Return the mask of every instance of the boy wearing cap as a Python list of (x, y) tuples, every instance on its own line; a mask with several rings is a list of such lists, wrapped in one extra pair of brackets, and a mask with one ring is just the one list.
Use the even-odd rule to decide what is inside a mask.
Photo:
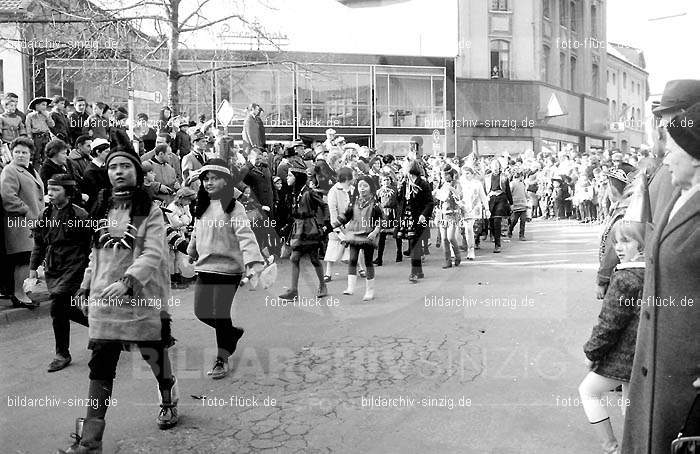
[(67, 102), (65, 98), (61, 96), (54, 96), (52, 103), (53, 107), (50, 113), (50, 117), (54, 122), (54, 126), (50, 129), (52, 134), (56, 137), (64, 141), (68, 142), (68, 119), (66, 113)]
[(88, 200), (86, 204), (86, 209), (89, 213), (96, 201), (97, 195), (101, 189), (105, 189), (111, 187), (105, 166), (105, 161), (110, 149), (108, 140), (97, 138), (91, 141), (91, 152), (92, 160), (86, 167), (83, 177), (83, 185), (81, 189), (83, 193), (88, 195)]
[(90, 137), (86, 135), (82, 135), (77, 138), (75, 142), (75, 147), (70, 152), (68, 156), (68, 161), (67, 165), (71, 171), (79, 187), (83, 187), (83, 180), (85, 171), (91, 160), (90, 151), (91, 153), (91, 141)]
[(41, 97), (32, 100), (28, 106), (31, 112), (27, 114), (26, 121), (27, 135), (34, 141), (35, 147), (34, 154), (32, 158), (32, 164), (37, 171), (43, 163), (45, 155), (45, 147), (50, 139), (50, 128), (54, 128), (55, 124), (48, 111), (47, 108), (51, 101), (49, 98)]
[(0, 116), (0, 141), (4, 144), (8, 145), (16, 138), (23, 135), (26, 135), (26, 131), (24, 122), (17, 110), (17, 101), (7, 95), (2, 101), (5, 111)]
[(88, 213), (84, 210), (71, 202), (77, 188), (76, 182), (69, 174), (55, 174), (47, 182), (49, 205), (42, 213), (41, 221), (34, 230), (34, 247), (30, 258), (29, 278), (36, 278), (38, 266), (45, 262), (45, 273), (47, 286), (51, 295), (51, 313), (55, 342), (56, 356), (49, 366), (48, 372), (54, 372), (64, 368), (72, 361), (69, 350), (70, 332), (70, 321), (83, 325), (88, 327), (88, 319), (71, 298), (80, 287), (84, 270), (87, 266), (90, 249), (91, 229), (87, 223)]

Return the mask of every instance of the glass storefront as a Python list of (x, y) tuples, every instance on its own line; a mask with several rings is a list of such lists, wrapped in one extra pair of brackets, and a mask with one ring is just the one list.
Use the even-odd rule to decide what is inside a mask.
[(371, 85), (370, 81), (371, 77), (370, 66), (330, 65), (299, 65), (298, 74), (299, 126), (330, 126), (334, 127), (353, 126), (362, 126), (369, 127), (371, 123), (370, 111)]
[(445, 123), (445, 77), (443, 68), (425, 68), (381, 67), (376, 68), (376, 123), (378, 127), (429, 128), (443, 128)]

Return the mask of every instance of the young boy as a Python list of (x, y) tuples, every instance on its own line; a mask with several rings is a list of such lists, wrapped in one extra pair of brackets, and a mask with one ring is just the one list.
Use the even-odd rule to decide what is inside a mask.
[(519, 171), (514, 176), (514, 178), (510, 185), (513, 201), (511, 217), (509, 222), (508, 237), (512, 238), (513, 231), (517, 223), (520, 222), (519, 233), (519, 237), (520, 241), (525, 241), (525, 225), (527, 221), (527, 217), (528, 201), (525, 183), (523, 173)]

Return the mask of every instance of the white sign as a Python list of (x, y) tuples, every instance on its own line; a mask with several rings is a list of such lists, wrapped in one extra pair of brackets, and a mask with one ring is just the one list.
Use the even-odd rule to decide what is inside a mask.
[(162, 95), (160, 91), (155, 91), (151, 92), (149, 91), (133, 90), (133, 94), (134, 98), (136, 98), (151, 101), (159, 104), (162, 103), (163, 99)]
[(217, 111), (217, 120), (224, 126), (228, 126), (235, 114), (234, 110), (228, 100), (224, 100), (221, 105)]

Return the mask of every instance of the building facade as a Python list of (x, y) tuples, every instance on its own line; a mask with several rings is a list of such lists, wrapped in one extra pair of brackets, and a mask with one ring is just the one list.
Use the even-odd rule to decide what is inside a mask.
[(611, 134), (613, 138), (610, 145), (612, 149), (619, 149), (624, 152), (634, 151), (647, 142), (645, 130), (647, 122), (647, 112), (646, 105), (649, 97), (648, 82), (648, 74), (645, 68), (644, 56), (641, 50), (611, 42), (608, 47), (608, 65), (606, 73), (606, 84), (609, 107), (609, 116), (611, 123)]
[(475, 151), (481, 154), (576, 151), (602, 147), (614, 137), (608, 132), (608, 109), (603, 76), (607, 67), (605, 2), (600, 0), (460, 0), (459, 22), (460, 43), (456, 66), (457, 117), (456, 140), (457, 153), (461, 155)]

